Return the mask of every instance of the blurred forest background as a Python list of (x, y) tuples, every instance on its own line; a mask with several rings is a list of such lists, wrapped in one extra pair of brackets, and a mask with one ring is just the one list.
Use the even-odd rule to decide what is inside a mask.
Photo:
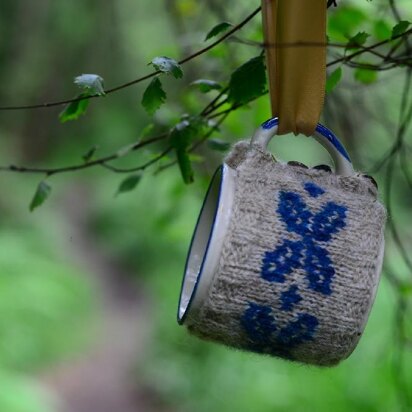
[[(218, 130), (211, 129), (210, 142), (200, 145), (190, 157), (195, 173), (194, 184), (186, 185), (170, 151), (145, 171), (134, 190), (114, 196), (127, 175), (100, 166), (54, 175), (46, 179), (52, 190), (46, 203), (30, 214), (29, 205), (37, 186), (45, 174), (0, 172), (0, 412), (167, 412), (382, 411), (412, 411), (412, 269), (409, 257), (412, 244), (411, 208), (412, 204), (411, 127), (400, 115), (412, 113), (409, 89), (412, 35), (390, 42), (393, 27), (401, 21), (412, 21), (411, 0), (343, 0), (329, 10), (329, 41), (342, 43), (364, 31), (365, 46), (387, 41), (378, 51), (387, 57), (363, 53), (357, 61), (342, 61), (343, 78), (327, 97), (323, 122), (341, 137), (359, 170), (373, 174), (388, 205), (391, 221), (388, 226), (385, 271), (366, 332), (353, 356), (334, 369), (316, 369), (220, 347), (191, 338), (176, 322), (177, 300), (189, 242), (207, 185), (230, 143), (250, 137), (256, 127), (270, 116), (267, 95), (230, 113)], [(104, 1), (2, 0), (0, 6), (0, 107), (38, 103), (74, 97), (78, 92), (72, 78), (83, 73), (98, 73), (109, 89), (152, 71), (147, 65), (155, 56), (184, 57), (205, 46), (205, 35), (220, 21), (240, 22), (260, 4), (244, 0), (108, 0)], [(205, 78), (227, 85), (232, 71), (261, 52), (261, 20), (259, 15), (228, 40), (184, 65), (184, 78), (161, 77), (169, 99), (151, 118), (140, 105), (147, 82), (91, 101), (86, 115), (62, 125), (58, 117), (64, 106), (33, 110), (0, 110), (1, 164), (52, 168), (82, 163), (82, 157), (95, 147), (95, 158), (109, 154), (142, 139), (169, 131), (185, 114), (195, 115), (220, 93), (216, 89), (205, 95), (190, 83)], [(271, 148), (283, 160), (297, 160), (310, 165), (330, 162), (326, 155), (315, 143), (303, 137), (283, 136)], [(110, 165), (132, 169), (156, 158), (167, 149), (167, 143), (161, 140)], [(351, 51), (329, 46), (329, 61)], [(220, 109), (231, 110), (227, 102)], [(391, 57), (402, 56), (395, 64)]]

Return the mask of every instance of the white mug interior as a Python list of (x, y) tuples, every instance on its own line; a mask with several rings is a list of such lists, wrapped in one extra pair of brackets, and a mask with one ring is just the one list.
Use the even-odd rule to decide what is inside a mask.
[(230, 220), (234, 195), (235, 171), (225, 164), (218, 168), (213, 177), (204, 201), (191, 242), (181, 289), (178, 312), (178, 320), (180, 324), (190, 322), (190, 316), (194, 317), (196, 313), (200, 308), (207, 295), (219, 262), (220, 253)]

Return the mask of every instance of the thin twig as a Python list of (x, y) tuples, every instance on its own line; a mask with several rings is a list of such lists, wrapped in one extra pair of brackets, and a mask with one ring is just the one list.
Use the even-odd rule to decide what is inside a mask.
[(212, 111), (214, 110), (216, 106), (215, 106), (216, 104), (224, 94), (228, 91), (228, 87), (224, 87), (220, 92), (205, 108), (202, 112), (202, 115), (207, 115)]
[[(235, 26), (220, 38), (209, 45), (190, 55), (177, 62), (182, 65), (206, 53), (214, 48), (236, 32), (242, 28), (260, 12), (261, 8), (260, 7), (256, 9), (241, 22)], [(0, 107), (0, 111), (15, 110), (22, 110), (46, 108), (64, 105), (78, 101), (101, 97), (100, 95), (90, 95), (92, 96), (77, 97), (79, 98), (61, 100), (53, 102), (29, 105), (7, 106)], [(161, 74), (161, 72), (157, 70), (144, 76), (110, 89), (105, 90), (105, 94), (108, 95), (129, 87), (137, 84)]]
[(169, 147), (166, 149), (158, 155), (154, 157), (154, 158), (140, 166), (128, 168), (121, 168), (110, 165), (106, 163), (103, 163), (102, 166), (107, 169), (111, 170), (112, 172), (119, 173), (131, 173), (141, 171), (143, 171), (160, 160), (166, 156), (171, 152), (173, 148)]
[(149, 139), (142, 142), (137, 142), (130, 147), (123, 155), (120, 150), (113, 154), (87, 162), (70, 166), (58, 168), (42, 168), (18, 166), (13, 165), (7, 166), (0, 166), (0, 171), (9, 172), (29, 173), (38, 174), (43, 174), (50, 176), (66, 172), (72, 172), (86, 169), (97, 166), (103, 165), (109, 162), (120, 158), (129, 153), (140, 149), (146, 146), (162, 140), (168, 137), (168, 134), (163, 134)]
[[(181, 60), (178, 63), (182, 65), (206, 53), (224, 41), (242, 28), (260, 12), (261, 8), (259, 7), (241, 22), (230, 30), (216, 41)], [(83, 100), (101, 97), (100, 95), (90, 95), (69, 99), (59, 100), (59, 101), (28, 105), (8, 106), (1, 106), (0, 111), (23, 110), (47, 108), (64, 105)], [(343, 56), (327, 64), (328, 67), (350, 60), (369, 51), (398, 39), (407, 37), (412, 33), (412, 29), (395, 37), (377, 43), (368, 47), (363, 47), (358, 51), (346, 56)], [(141, 77), (110, 89), (105, 90), (105, 94), (108, 95), (137, 84), (161, 74), (161, 71), (153, 71), (153, 72)], [(274, 45), (270, 47), (312, 47), (316, 46), (323, 47), (327, 47), (327, 43), (297, 42), (288, 44), (287, 43)], [(345, 47), (348, 45), (336, 44), (330, 44), (337, 47)]]
[(339, 63), (341, 63), (359, 56), (366, 52), (382, 46), (387, 44), (395, 40), (402, 38), (404, 38), (412, 34), (412, 29), (410, 29), (402, 34), (395, 36), (390, 39), (384, 40), (376, 43), (370, 46), (364, 47), (363, 47), (359, 50), (351, 54), (344, 56), (341, 57), (327, 64), (327, 67), (330, 67)]

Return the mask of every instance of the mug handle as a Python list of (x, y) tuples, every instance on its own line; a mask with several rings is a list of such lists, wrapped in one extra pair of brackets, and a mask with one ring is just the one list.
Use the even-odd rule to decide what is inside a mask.
[[(328, 152), (332, 158), (335, 166), (335, 173), (342, 176), (353, 176), (355, 173), (351, 160), (346, 150), (334, 133), (324, 126), (318, 123), (314, 134), (312, 137), (320, 143)], [(261, 125), (252, 138), (251, 144), (259, 147), (265, 151), (271, 139), (277, 134), (279, 122), (279, 118), (272, 118)]]

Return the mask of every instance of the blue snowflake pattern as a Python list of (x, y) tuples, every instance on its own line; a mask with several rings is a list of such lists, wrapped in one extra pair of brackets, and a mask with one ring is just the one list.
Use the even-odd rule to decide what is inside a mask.
[[(279, 195), (279, 203), (277, 212), (288, 232), (300, 236), (299, 240), (283, 239), (275, 250), (266, 252), (263, 258), (261, 273), (262, 278), (269, 282), (286, 283), (288, 275), (301, 268), (305, 274), (308, 289), (326, 296), (333, 294), (332, 283), (335, 272), (326, 243), (331, 242), (333, 235), (346, 227), (347, 207), (333, 202), (327, 202), (317, 214), (310, 210), (308, 206), (298, 193), (281, 191)], [(294, 314), (293, 319), (285, 326), (279, 329), (271, 307), (249, 302), (249, 306), (244, 313), (241, 322), (243, 328), (251, 342), (250, 349), (258, 352), (269, 353), (293, 360), (292, 349), (305, 342), (313, 340), (319, 325), (318, 319), (313, 315), (306, 313), (300, 313)], [(294, 308), (303, 300), (297, 285), (292, 285), (280, 294), (280, 310), (286, 312), (293, 312)], [(317, 198), (325, 194), (325, 190), (311, 182), (304, 183), (304, 188), (311, 197)]]
[[(335, 273), (329, 253), (324, 244), (332, 239), (333, 235), (337, 233), (346, 226), (347, 207), (328, 201), (319, 212), (315, 214), (310, 210), (300, 195), (296, 193), (282, 191), (279, 195), (279, 205), (277, 211), (288, 232), (300, 235), (302, 239), (295, 241), (285, 240), (273, 251), (266, 252), (263, 259), (261, 275), (265, 280), (281, 283), (285, 282), (287, 275), (298, 269), (303, 269), (306, 275), (310, 289), (328, 296), (332, 293), (331, 285), (332, 279)], [(316, 197), (327, 192), (313, 183), (306, 183), (305, 188), (312, 188), (308, 192), (312, 197)]]
[(250, 341), (250, 350), (260, 353), (269, 353), (289, 359), (293, 360), (293, 356), (291, 350), (304, 342), (312, 340), (318, 326), (318, 320), (314, 316), (307, 314), (299, 314), (296, 319), (290, 322), (284, 327), (279, 330), (276, 326), (271, 307), (250, 303), (241, 320), (241, 323)]
[(303, 257), (303, 244), (289, 240), (285, 240), (275, 251), (266, 253), (263, 262), (262, 277), (269, 282), (273, 282), (284, 283), (286, 279), (286, 275), (290, 273), (291, 268), (294, 269), (301, 267), (301, 260)]
[(281, 310), (286, 311), (292, 311), (295, 305), (299, 303), (302, 299), (301, 295), (299, 293), (298, 288), (296, 285), (292, 285), (289, 289), (281, 294)]

